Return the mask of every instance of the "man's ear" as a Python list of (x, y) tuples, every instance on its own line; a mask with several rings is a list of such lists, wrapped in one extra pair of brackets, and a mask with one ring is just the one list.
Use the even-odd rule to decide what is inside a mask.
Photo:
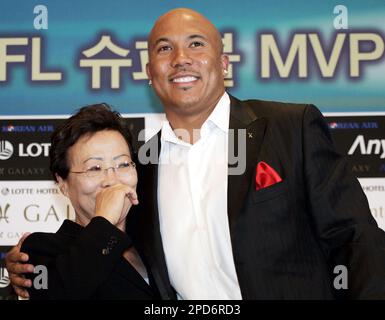
[(224, 54), (221, 55), (221, 60), (223, 72), (224, 78), (227, 75), (229, 66), (229, 59), (228, 55)]
[(60, 190), (64, 196), (68, 197), (68, 188), (67, 181), (65, 180), (57, 174), (55, 174), (58, 184)]
[(150, 70), (149, 63), (147, 63), (146, 66), (146, 73), (150, 82), (151, 82), (152, 79)]

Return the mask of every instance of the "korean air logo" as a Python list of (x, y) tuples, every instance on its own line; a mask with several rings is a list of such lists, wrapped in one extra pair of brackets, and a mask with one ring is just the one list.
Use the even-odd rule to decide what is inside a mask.
[(0, 268), (0, 288), (4, 288), (8, 286), (10, 283), (9, 277), (6, 268)]
[[(14, 126), (12, 125), (8, 125), (6, 128), (5, 132), (13, 132), (14, 130)], [(4, 132), (4, 129), (3, 130)]]
[(14, 150), (12, 145), (9, 141), (5, 140), (0, 140), (0, 160), (5, 160), (9, 159), (12, 155)]
[(336, 122), (333, 122), (329, 123), (329, 128), (334, 129), (335, 129), (339, 126), (338, 125)]

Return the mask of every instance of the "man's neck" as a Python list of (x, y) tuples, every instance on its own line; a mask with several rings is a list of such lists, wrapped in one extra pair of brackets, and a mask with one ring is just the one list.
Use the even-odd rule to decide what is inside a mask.
[(185, 142), (192, 144), (196, 143), (200, 138), (200, 130), (203, 124), (207, 119), (210, 114), (209, 112), (206, 116), (201, 115), (197, 116), (196, 115), (188, 116), (183, 116), (181, 117), (174, 114), (167, 114), (167, 118), (170, 124), (170, 125), (177, 137)]
[(205, 121), (207, 120), (217, 105), (220, 99), (220, 97), (211, 107), (207, 107), (201, 110), (201, 112), (192, 114), (178, 113), (170, 111), (171, 107), (168, 112), (166, 107), (166, 116), (169, 122), (171, 127), (179, 139), (185, 142), (192, 144), (196, 143), (200, 138), (200, 130)]

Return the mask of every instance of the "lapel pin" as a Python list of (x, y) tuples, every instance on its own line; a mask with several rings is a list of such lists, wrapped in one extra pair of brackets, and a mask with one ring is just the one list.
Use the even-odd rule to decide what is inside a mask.
[(253, 133), (251, 132), (246, 133), (248, 134), (248, 138), (251, 138), (249, 139), (253, 138)]

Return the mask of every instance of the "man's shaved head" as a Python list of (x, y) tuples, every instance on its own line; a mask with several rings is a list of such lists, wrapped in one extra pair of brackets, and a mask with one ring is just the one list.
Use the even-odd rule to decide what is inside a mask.
[(148, 42), (149, 61), (147, 65), (147, 73), (153, 88), (161, 100), (168, 118), (172, 120), (178, 118), (183, 121), (188, 117), (205, 119), (214, 108), (225, 91), (224, 82), (228, 66), (228, 57), (222, 53), (223, 47), (221, 35), (215, 26), (205, 17), (194, 10), (183, 8), (178, 8), (170, 11), (161, 16), (155, 23), (149, 35)]
[(212, 34), (215, 39), (218, 46), (219, 52), (222, 53), (223, 49), (223, 45), (220, 33), (210, 20), (198, 12), (188, 8), (177, 8), (167, 12), (158, 18), (150, 32), (148, 39), (149, 47), (153, 46), (157, 40), (159, 29), (163, 29), (165, 24), (175, 23), (177, 21), (182, 24), (185, 22), (193, 22), (198, 24), (204, 28), (208, 32)]

